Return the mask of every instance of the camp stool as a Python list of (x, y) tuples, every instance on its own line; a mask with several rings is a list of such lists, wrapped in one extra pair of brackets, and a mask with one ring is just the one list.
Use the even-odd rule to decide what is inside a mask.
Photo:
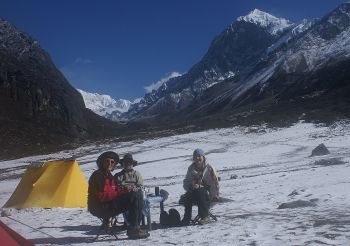
[(99, 237), (103, 234), (114, 236), (116, 239), (117, 240), (119, 239), (116, 233), (116, 229), (121, 226), (117, 219), (118, 214), (117, 216), (111, 217), (109, 218), (109, 222), (108, 226), (103, 225), (103, 220), (102, 218), (98, 218), (100, 219), (102, 224), (101, 225), (98, 231), (96, 236), (93, 240), (93, 241), (97, 241)]
[[(192, 221), (191, 219), (191, 224), (194, 225), (198, 224), (200, 220), (200, 216), (198, 214)], [(218, 220), (216, 215), (215, 215), (210, 211), (209, 210), (208, 215), (209, 217), (215, 221), (216, 221)]]
[[(199, 220), (200, 220), (200, 216), (198, 214), (195, 218), (190, 221), (190, 224), (193, 225), (198, 224)], [(218, 220), (216, 215), (213, 214), (210, 210), (209, 208), (208, 215), (212, 220), (216, 221)], [(184, 206), (184, 200), (183, 202), (184, 196), (185, 195), (181, 195), (179, 202), (179, 206), (180, 205)], [(212, 208), (216, 203), (217, 202), (210, 202), (210, 208)], [(197, 206), (197, 204), (196, 203), (192, 204)]]
[[(156, 187), (155, 188), (155, 193), (147, 193), (146, 190), (143, 190), (144, 194), (144, 203), (143, 216), (141, 220), (141, 226), (146, 227), (150, 232), (152, 229), (152, 225), (150, 209), (151, 205), (159, 203), (160, 205), (160, 210), (164, 210), (164, 206), (163, 202), (168, 198), (169, 193), (161, 188), (160, 190), (158, 186)], [(122, 213), (124, 220), (123, 222), (119, 222), (117, 218), (118, 218), (118, 215), (114, 216), (115, 217), (110, 217), (110, 223), (111, 227), (106, 227), (101, 224), (101, 225), (97, 234), (93, 241), (97, 241), (100, 236), (100, 235), (105, 234), (113, 236), (118, 240), (118, 237), (116, 233), (118, 231), (117, 228), (123, 228), (125, 225), (127, 218), (127, 213)], [(100, 217), (101, 223), (103, 222), (103, 221)]]
[[(213, 220), (216, 221), (218, 220), (216, 215), (215, 215), (211, 212), (211, 208), (215, 205), (216, 205), (216, 202), (210, 202), (210, 208), (208, 212), (208, 216)], [(198, 224), (200, 220), (200, 216), (198, 214), (192, 221), (191, 219), (191, 224), (196, 225), (194, 224)]]

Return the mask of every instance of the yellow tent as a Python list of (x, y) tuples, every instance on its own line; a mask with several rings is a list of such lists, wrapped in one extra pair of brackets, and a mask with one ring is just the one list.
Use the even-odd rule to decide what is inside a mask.
[(67, 160), (65, 161), (59, 161), (47, 162), (41, 165), (33, 164), (28, 166), (25, 173), (13, 194), (4, 206), (10, 208), (21, 208), (40, 207), (45, 208), (60, 207), (64, 207), (68, 208), (73, 207), (87, 207), (87, 194), (88, 184), (76, 160)]

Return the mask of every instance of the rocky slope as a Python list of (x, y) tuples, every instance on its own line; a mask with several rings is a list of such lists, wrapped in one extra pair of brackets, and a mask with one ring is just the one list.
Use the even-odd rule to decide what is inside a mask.
[(0, 157), (7, 157), (17, 153), (21, 154), (45, 151), (65, 143), (70, 143), (104, 135), (103, 131), (99, 130), (101, 126), (116, 134), (118, 126), (86, 109), (81, 95), (64, 77), (57, 69), (51, 60), (50, 56), (41, 48), (37, 41), (32, 38), (27, 34), (22, 32), (5, 20), (0, 19), (0, 131), (1, 138), (0, 147)]

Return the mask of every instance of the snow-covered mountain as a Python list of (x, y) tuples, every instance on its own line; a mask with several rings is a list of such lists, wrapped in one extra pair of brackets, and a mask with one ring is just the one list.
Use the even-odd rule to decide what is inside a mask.
[(85, 104), (86, 108), (90, 109), (94, 112), (99, 115), (115, 121), (119, 119), (117, 118), (123, 113), (127, 112), (132, 104), (139, 102), (140, 99), (136, 99), (132, 102), (128, 100), (124, 99), (116, 99), (118, 100), (113, 99), (110, 95), (103, 95), (96, 93), (94, 93), (86, 92), (80, 89), (77, 90), (80, 92), (83, 97)]
[(168, 115), (185, 110), (194, 105), (204, 92), (213, 87), (218, 87), (223, 81), (237, 79), (242, 75), (249, 73), (256, 64), (266, 52), (266, 50), (275, 43), (295, 25), (286, 19), (276, 17), (256, 9), (246, 16), (240, 17), (230, 25), (218, 36), (213, 40), (208, 50), (203, 59), (193, 66), (186, 74), (172, 79), (162, 84), (158, 89), (146, 94), (139, 104), (133, 105), (127, 114), (130, 118), (144, 118), (164, 115)]
[[(347, 107), (346, 98), (338, 95), (350, 90), (346, 83), (350, 77), (349, 67), (350, 59), (350, 2), (342, 4), (323, 18), (314, 20), (303, 20), (298, 23), (292, 23), (285, 19), (276, 17), (256, 9), (245, 16), (239, 17), (219, 35), (214, 39), (204, 57), (185, 74), (179, 77), (171, 79), (165, 83), (157, 90), (145, 95), (139, 104), (135, 104), (127, 113), (131, 119), (159, 121), (159, 118), (169, 118), (177, 114), (174, 118), (179, 121), (185, 121), (200, 117), (204, 117), (225, 112), (236, 112), (264, 107), (265, 111), (275, 105), (285, 105), (283, 112), (294, 111), (295, 102), (306, 106), (314, 105), (309, 110), (316, 110), (326, 109), (332, 112), (331, 105), (338, 101), (343, 105), (339, 108), (344, 112)], [(314, 98), (313, 101), (300, 101), (307, 98)], [(315, 94), (319, 98), (316, 104)], [(318, 96), (324, 96), (323, 100)]]
[[(260, 97), (265, 98), (264, 91), (268, 93), (275, 91), (274, 98), (280, 100), (293, 99), (297, 95), (312, 94), (318, 90), (325, 90), (336, 87), (336, 82), (341, 74), (335, 74), (332, 78), (333, 81), (325, 82), (321, 71), (329, 70), (333, 70), (341, 66), (341, 62), (345, 61), (349, 61), (350, 55), (350, 3), (344, 3), (325, 17), (317, 21), (312, 25), (301, 33), (282, 45), (266, 58), (259, 63), (249, 76), (239, 82), (239, 86), (224, 95), (225, 98), (229, 97), (232, 105), (237, 103), (242, 100), (246, 100), (247, 93), (256, 98)], [(326, 87), (325, 83), (334, 83), (327, 85)], [(285, 89), (289, 87), (289, 91)]]
[[(350, 57), (350, 2), (341, 6), (320, 21), (302, 37), (291, 44), (286, 52), (282, 51), (285, 56), (285, 60), (283, 62), (283, 69), (288, 73), (295, 72), (299, 65), (305, 62), (305, 71), (309, 71), (316, 70), (325, 65), (330, 59), (346, 59)], [(278, 55), (282, 56), (281, 51)]]

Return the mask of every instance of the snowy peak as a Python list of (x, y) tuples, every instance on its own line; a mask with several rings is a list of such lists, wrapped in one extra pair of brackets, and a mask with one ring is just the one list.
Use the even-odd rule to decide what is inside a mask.
[(78, 89), (79, 93), (80, 92), (83, 97), (86, 107), (90, 109), (97, 114), (104, 117), (108, 114), (110, 114), (115, 111), (118, 111), (119, 113), (123, 113), (128, 111), (130, 106), (133, 103), (129, 101), (124, 99), (114, 100), (111, 96), (107, 95), (103, 95), (96, 93), (91, 93)]
[(252, 10), (248, 15), (239, 17), (238, 16), (237, 21), (243, 21), (256, 24), (257, 25), (267, 28), (270, 33), (274, 35), (276, 35), (282, 32), (286, 29), (293, 25), (289, 20), (282, 18), (278, 18), (268, 13), (261, 11), (257, 9)]

